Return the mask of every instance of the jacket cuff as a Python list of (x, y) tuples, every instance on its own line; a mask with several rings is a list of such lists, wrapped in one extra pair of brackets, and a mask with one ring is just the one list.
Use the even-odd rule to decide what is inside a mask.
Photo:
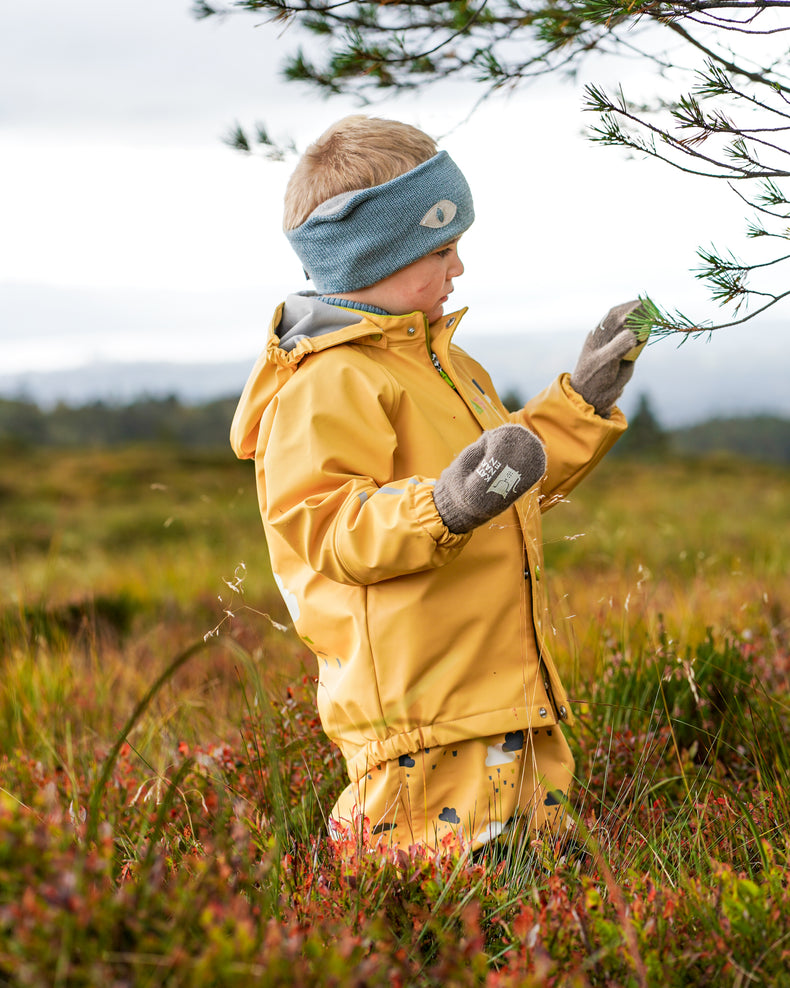
[(587, 416), (595, 419), (602, 424), (610, 423), (618, 434), (627, 427), (627, 419), (617, 405), (613, 405), (606, 417), (599, 415), (593, 406), (584, 399), (572, 386), (570, 382), (571, 374), (566, 372), (559, 377), (560, 389), (573, 405), (576, 410)]
[(460, 534), (451, 532), (444, 523), (435, 504), (433, 497), (434, 484), (431, 480), (412, 485), (415, 516), (419, 525), (428, 533), (439, 549), (447, 551), (460, 550), (471, 538), (472, 532)]

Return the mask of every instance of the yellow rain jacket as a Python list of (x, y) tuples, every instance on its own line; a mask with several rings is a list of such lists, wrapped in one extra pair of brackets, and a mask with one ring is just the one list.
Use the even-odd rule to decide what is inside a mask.
[[(604, 420), (573, 390), (565, 374), (514, 414), (505, 410), (483, 368), (450, 341), (465, 310), (444, 316), (430, 327), (422, 313), (394, 317), (339, 308), (300, 293), (276, 309), (266, 347), (247, 382), (232, 425), (231, 443), (239, 458), (255, 458), (259, 501), (274, 575), (299, 635), (319, 659), (318, 707), (324, 730), (343, 752), (351, 781), (362, 778), (370, 766), (422, 749), (571, 719), (567, 697), (545, 644), (546, 606), (542, 580), (541, 512), (564, 497), (608, 451), (626, 426), (617, 408)], [(434, 480), (463, 448), (503, 422), (519, 422), (535, 432), (546, 445), (546, 475), (510, 509), (467, 535), (452, 534), (444, 525), (431, 498)]]

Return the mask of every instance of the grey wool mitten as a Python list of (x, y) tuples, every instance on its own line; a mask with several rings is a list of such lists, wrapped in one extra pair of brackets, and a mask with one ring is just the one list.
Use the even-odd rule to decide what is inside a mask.
[(596, 413), (606, 418), (633, 374), (634, 365), (633, 360), (624, 360), (625, 356), (634, 348), (638, 341), (637, 335), (625, 326), (627, 318), (641, 306), (639, 299), (613, 307), (587, 337), (570, 382), (573, 389), (595, 408)]
[(480, 439), (466, 447), (439, 476), (435, 484), (433, 496), (438, 512), (448, 529), (455, 534), (466, 533), (505, 510), (539, 480), (546, 468), (546, 456), (540, 439), (526, 428), (517, 424), (507, 424), (485, 432)]

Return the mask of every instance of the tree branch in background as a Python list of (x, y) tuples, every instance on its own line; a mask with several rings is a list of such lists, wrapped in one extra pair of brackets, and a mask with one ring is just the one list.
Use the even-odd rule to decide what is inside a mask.
[[(784, 139), (790, 128), (790, 76), (787, 71), (790, 0), (404, 0), (376, 3), (347, 0), (241, 0), (215, 3), (197, 0), (192, 10), (197, 18), (252, 12), (277, 23), (296, 22), (314, 43), (287, 56), (282, 71), (288, 81), (307, 83), (328, 94), (350, 93), (367, 102), (376, 93), (420, 89), (436, 81), (452, 79), (473, 80), (482, 87), (481, 99), (549, 73), (572, 78), (583, 60), (596, 53), (640, 60), (654, 72), (649, 102), (627, 98), (622, 89), (612, 96), (600, 85), (587, 85), (584, 108), (599, 118), (588, 130), (591, 140), (659, 160), (686, 174), (725, 182), (755, 216), (746, 220), (746, 237), (763, 245), (790, 240), (790, 214), (782, 183), (790, 174), (790, 156)], [(740, 261), (732, 249), (699, 248), (700, 265), (692, 273), (707, 284), (713, 302), (731, 309), (732, 319), (715, 324), (694, 321), (678, 312), (670, 313), (648, 299), (656, 333), (710, 331), (746, 321), (785, 299), (787, 251)], [(295, 150), (291, 144), (275, 142), (260, 123), (253, 139), (237, 124), (225, 141), (247, 154), (257, 147), (267, 158), (279, 160)], [(664, 95), (671, 84), (675, 94)]]

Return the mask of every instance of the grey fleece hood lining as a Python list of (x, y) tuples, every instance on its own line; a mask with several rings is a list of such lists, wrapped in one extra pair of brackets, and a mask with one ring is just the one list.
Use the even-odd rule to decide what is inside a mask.
[(306, 338), (313, 339), (334, 332), (363, 321), (365, 312), (342, 308), (319, 300), (316, 292), (302, 292), (290, 295), (286, 299), (277, 333), (280, 339), (280, 348), (286, 351), (292, 351), (300, 341)]

